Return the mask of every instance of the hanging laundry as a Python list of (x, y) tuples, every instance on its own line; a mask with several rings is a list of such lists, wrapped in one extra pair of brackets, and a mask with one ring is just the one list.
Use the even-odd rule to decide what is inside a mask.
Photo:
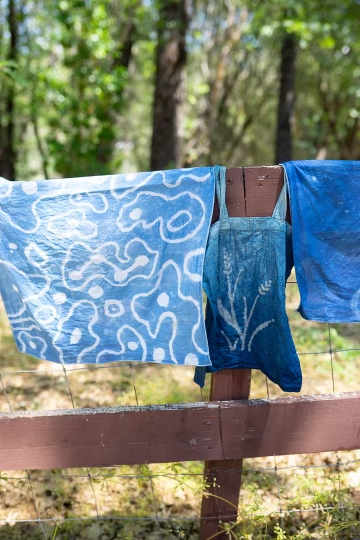
[(146, 361), (167, 364), (206, 365), (210, 364), (202, 305), (202, 281), (204, 254), (212, 215), (214, 192), (214, 168), (195, 168), (168, 171), (45, 181), (13, 182), (0, 179), (0, 289), (19, 351), (58, 363), (99, 363), (122, 360)]
[(289, 189), (293, 231), (293, 242), (295, 267), (301, 302), (298, 310), (303, 318), (322, 322), (360, 322), (360, 161), (317, 161), (290, 161), (283, 164)]
[(301, 390), (302, 378), (299, 360), (293, 343), (285, 309), (285, 285), (292, 266), (291, 239), (291, 228), (285, 220), (287, 202), (285, 185), (282, 190), (272, 217), (252, 218), (233, 218), (228, 216), (225, 200), (225, 168), (220, 168), (220, 176), (216, 175), (216, 191), (220, 209), (220, 219), (211, 228), (205, 256), (204, 273), (204, 289), (208, 299), (206, 315), (206, 326), (212, 365), (206, 368), (196, 367), (194, 379), (200, 386), (204, 385), (205, 373), (228, 368), (252, 368), (261, 370), (270, 380), (279, 385), (282, 390), (295, 392)]

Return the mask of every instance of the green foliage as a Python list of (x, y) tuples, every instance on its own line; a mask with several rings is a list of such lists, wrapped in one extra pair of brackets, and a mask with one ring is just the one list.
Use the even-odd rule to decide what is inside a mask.
[[(187, 40), (186, 91), (182, 119), (183, 161), (185, 165), (204, 165), (219, 162), (231, 166), (272, 163), (273, 158), (278, 90), (278, 72), (281, 36), (285, 33), (294, 34), (298, 43), (294, 135), (294, 159), (320, 158), (359, 159), (360, 117), (360, 51), (359, 36), (360, 4), (351, 0), (327, 2), (325, 10), (320, 0), (220, 1), (192, 0), (189, 4), (190, 23)], [(15, 89), (17, 169), (21, 178), (38, 176), (103, 174), (124, 169), (148, 169), (149, 163), (156, 42), (156, 29), (159, 25), (159, 3), (139, 0), (48, 0), (28, 0), (23, 6), (16, 0), (19, 35), (16, 61), (8, 58), (9, 46), (6, 13), (8, 2), (3, 1), (4, 10), (0, 18), (0, 91), (2, 118), (6, 121), (5, 99), (10, 86)]]
[(80, 176), (90, 174), (105, 174), (110, 171), (114, 147), (118, 137), (117, 117), (124, 107), (123, 93), (126, 86), (128, 73), (128, 60), (123, 58), (124, 48), (131, 46), (130, 41), (134, 37), (126, 34), (126, 24), (134, 6), (135, 2), (128, 2), (122, 13), (116, 17), (111, 16), (111, 9), (115, 9), (116, 2), (85, 2), (74, 0), (64, 1), (51, 5), (53, 29), (45, 48), (52, 48), (52, 67), (46, 62), (40, 71), (36, 68), (36, 74), (37, 102), (44, 100), (48, 111), (46, 119), (48, 129), (46, 137), (49, 155), (53, 160), (55, 170), (63, 176)]

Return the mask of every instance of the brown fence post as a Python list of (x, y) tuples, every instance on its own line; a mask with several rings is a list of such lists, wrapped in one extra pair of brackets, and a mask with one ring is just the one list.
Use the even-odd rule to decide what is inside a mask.
[[(205, 480), (208, 485), (206, 490), (210, 495), (203, 496), (201, 512), (200, 540), (206, 540), (216, 534), (216, 540), (226, 540), (230, 537), (225, 532), (218, 534), (221, 529), (221, 523), (232, 522), (236, 521), (240, 490), (242, 467), (243, 460), (221, 460), (205, 462), (204, 474)], [(212, 375), (210, 401), (240, 400), (249, 398), (251, 381), (251, 369), (226, 369)]]
[[(221, 530), (220, 523), (236, 521), (241, 481), (242, 460), (205, 461), (204, 477), (208, 486), (207, 490), (209, 495), (203, 497), (202, 503), (201, 516), (200, 540), (205, 540), (216, 535), (216, 540), (227, 540), (229, 536), (225, 532), (218, 534)], [(226, 199), (229, 215), (233, 217), (258, 216), (264, 216), (271, 215), (283, 183), (283, 168), (278, 167), (250, 167), (227, 169), (226, 175), (227, 183)], [(210, 397), (211, 401), (248, 399), (250, 394), (251, 376), (251, 370), (243, 369), (224, 370), (212, 375)], [(218, 218), (218, 213), (215, 205), (214, 218)]]

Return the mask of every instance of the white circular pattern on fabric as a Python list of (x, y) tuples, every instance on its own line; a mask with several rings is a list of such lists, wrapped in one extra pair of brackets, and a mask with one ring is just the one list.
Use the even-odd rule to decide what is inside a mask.
[(77, 201), (82, 200), (82, 195), (81, 194), (77, 194), (75, 198)]
[(74, 218), (70, 218), (68, 222), (69, 226), (69, 227), (73, 228), (77, 228), (80, 224), (80, 221), (78, 219)]
[(36, 349), (36, 345), (33, 341), (29, 341), (29, 346), (30, 344), (31, 349)]
[(117, 269), (114, 275), (114, 280), (118, 282), (124, 281), (128, 276), (128, 272), (125, 270)]
[(53, 294), (53, 299), (55, 303), (55, 304), (60, 305), (65, 303), (67, 299), (67, 297), (65, 293), (60, 292)]
[(75, 328), (72, 332), (70, 340), (70, 344), (73, 345), (74, 345), (78, 344), (82, 336), (82, 332), (81, 332), (80, 328)]
[(35, 319), (39, 320), (42, 324), (47, 324), (51, 323), (54, 319), (56, 315), (56, 309), (54, 306), (50, 305), (43, 305), (35, 310), (34, 315)]
[(167, 307), (169, 303), (169, 297), (167, 293), (163, 292), (157, 298), (157, 302), (159, 306), (163, 307)]
[(11, 250), (16, 250), (18, 246), (17, 245), (13, 243), (9, 243), (8, 246)]
[(125, 180), (126, 182), (130, 182), (136, 179), (137, 175), (137, 173), (130, 173), (125, 175)]
[(165, 351), (163, 348), (159, 347), (153, 349), (153, 358), (154, 362), (160, 362), (164, 360), (165, 356)]
[(146, 255), (141, 255), (137, 257), (136, 256), (135, 263), (138, 266), (146, 266), (147, 263), (148, 265), (149, 259)]
[(37, 192), (38, 188), (37, 182), (35, 181), (30, 181), (28, 182), (24, 182), (22, 185), (22, 189), (24, 193), (29, 194), (33, 194)]
[(199, 364), (199, 360), (197, 356), (193, 353), (189, 353), (185, 358), (185, 359), (184, 363), (187, 365), (195, 366)]
[(71, 271), (69, 274), (69, 278), (72, 280), (77, 281), (82, 279), (82, 272), (80, 271)]
[(124, 312), (124, 308), (121, 302), (117, 300), (106, 300), (105, 305), (105, 315), (111, 318), (113, 318), (120, 317)]
[[(182, 210), (178, 212), (172, 217), (172, 218), (167, 221), (167, 227), (170, 232), (176, 232), (180, 230), (191, 222), (192, 218), (192, 216), (190, 212), (186, 210)], [(188, 217), (187, 221), (184, 222), (179, 225), (172, 225), (176, 220), (180, 218), (184, 215)]]
[(133, 209), (129, 215), (130, 219), (134, 220), (134, 221), (139, 219), (142, 213), (142, 210), (139, 208), (135, 208), (134, 211)]
[(90, 296), (94, 299), (98, 299), (99, 298), (104, 294), (104, 290), (99, 286), (92, 286), (94, 287), (90, 288), (88, 292)]
[(130, 350), (135, 351), (137, 348), (138, 350), (138, 343), (137, 343), (133, 341), (129, 341), (127, 345)]

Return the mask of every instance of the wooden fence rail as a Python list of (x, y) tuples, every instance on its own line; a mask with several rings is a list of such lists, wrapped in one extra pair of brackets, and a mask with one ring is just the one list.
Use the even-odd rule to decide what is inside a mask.
[[(360, 449), (360, 393), (331, 394), (261, 400), (249, 400), (251, 370), (224, 370), (212, 375), (210, 402), (174, 405), (101, 409), (82, 409), (0, 413), (0, 470), (29, 469), (42, 469), (122, 465), (194, 460), (205, 461), (205, 476), (209, 479), (217, 477), (218, 487), (211, 487), (210, 491), (237, 506), (240, 488), (242, 459), (252, 457)], [(251, 167), (227, 169), (227, 203), (230, 216), (270, 216), (283, 184), (283, 171), (281, 167)], [(237, 519), (234, 511), (229, 513), (229, 506), (215, 497), (206, 497), (202, 505), (201, 540), (208, 538), (218, 532), (219, 520), (226, 521)], [(218, 209), (215, 203), (213, 221), (217, 219)], [(225, 534), (218, 534), (216, 540), (225, 540)]]
[(244, 458), (340, 450), (352, 450), (360, 447), (360, 393), (346, 393), (325, 395), (183, 404), (134, 407), (119, 407), (100, 409), (81, 409), (0, 413), (0, 470), (31, 469), (43, 469), (106, 466), (130, 464), (163, 463), (177, 461), (237, 460)]

